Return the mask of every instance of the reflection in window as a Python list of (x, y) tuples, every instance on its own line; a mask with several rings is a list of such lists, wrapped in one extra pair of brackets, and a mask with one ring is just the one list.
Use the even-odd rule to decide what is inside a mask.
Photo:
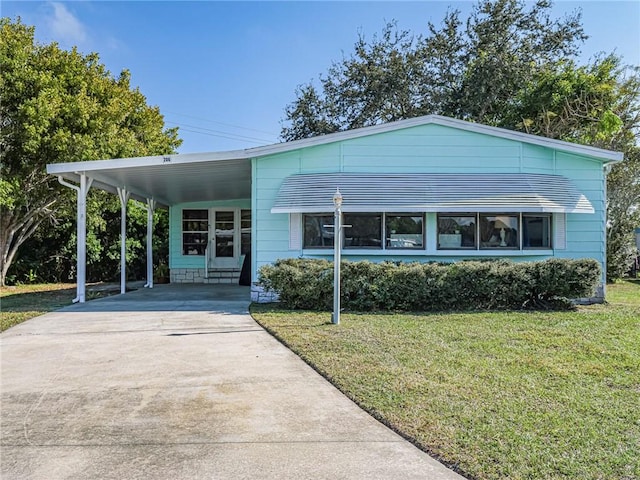
[(234, 257), (234, 211), (216, 211), (215, 216), (215, 257)]
[(523, 248), (551, 248), (551, 215), (537, 215), (523, 214), (522, 222), (523, 240)]
[(250, 253), (251, 249), (251, 210), (243, 209), (241, 212), (241, 255), (246, 255)]
[(518, 225), (518, 215), (491, 215), (481, 214), (479, 223), (480, 227), (480, 248), (519, 248)]
[(197, 255), (204, 256), (208, 239), (208, 210), (204, 209), (194, 210), (188, 210), (186, 209), (182, 211), (182, 225), (183, 255)]
[(386, 248), (424, 248), (424, 218), (422, 215), (408, 214), (385, 214), (386, 232)]
[(362, 247), (373, 248), (382, 248), (382, 214), (344, 214), (344, 224), (351, 226), (344, 229), (344, 248), (358, 248)]
[(463, 214), (461, 215), (438, 215), (438, 249), (449, 249), (472, 248), (476, 248), (476, 214)]
[(329, 214), (321, 214), (317, 215), (304, 215), (303, 225), (304, 223), (304, 248), (332, 248), (334, 244), (334, 234), (333, 230), (334, 220), (334, 216)]

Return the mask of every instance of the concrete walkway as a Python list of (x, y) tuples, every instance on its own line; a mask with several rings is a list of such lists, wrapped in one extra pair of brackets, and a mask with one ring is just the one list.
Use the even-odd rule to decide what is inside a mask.
[(76, 305), (32, 319), (1, 334), (1, 422), (0, 479), (24, 479), (462, 479), (366, 414), (252, 320), (247, 313), (249, 289), (236, 286), (158, 286), (152, 290), (142, 290)]

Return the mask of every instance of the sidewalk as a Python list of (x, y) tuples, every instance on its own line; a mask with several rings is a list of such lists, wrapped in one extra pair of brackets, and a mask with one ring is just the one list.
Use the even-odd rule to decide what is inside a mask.
[(246, 312), (249, 289), (235, 286), (158, 286), (151, 291), (146, 289), (76, 305), (38, 317), (8, 330), (0, 336), (2, 401), (0, 475), (2, 479), (338, 479), (462, 479), (369, 416), (261, 328)]

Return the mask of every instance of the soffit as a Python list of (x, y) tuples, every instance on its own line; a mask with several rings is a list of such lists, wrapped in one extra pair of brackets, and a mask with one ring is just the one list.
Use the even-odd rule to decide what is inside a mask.
[[(143, 201), (147, 198), (152, 198), (162, 205), (167, 206), (188, 202), (226, 200), (251, 198), (251, 159), (240, 159), (206, 160), (183, 162), (171, 161), (180, 156), (163, 157), (158, 157), (158, 162), (130, 162), (122, 161), (82, 162), (78, 164), (50, 164), (47, 172), (77, 182), (82, 172), (94, 180), (93, 186), (113, 192), (122, 187), (132, 193), (133, 198)], [(105, 162), (113, 162), (106, 169)]]

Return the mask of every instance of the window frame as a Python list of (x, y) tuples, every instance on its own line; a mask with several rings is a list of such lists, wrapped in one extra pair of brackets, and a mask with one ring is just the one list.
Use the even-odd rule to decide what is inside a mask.
[[(341, 247), (345, 250), (384, 250), (384, 244), (385, 244), (383, 232), (384, 232), (384, 212), (348, 212), (343, 214), (343, 221), (342, 223), (344, 227), (342, 236), (341, 237), (342, 243)], [(348, 231), (353, 230), (353, 218), (349, 219), (347, 217), (380, 217), (380, 225), (378, 231), (378, 239), (380, 242), (380, 246), (364, 245), (346, 245), (346, 240), (348, 236)], [(347, 229), (346, 233), (344, 229)]]
[[(334, 248), (335, 236), (333, 233), (334, 215), (333, 213), (311, 213), (307, 214), (302, 214), (302, 249), (319, 249), (326, 250)], [(332, 240), (333, 240), (331, 245), (307, 245), (306, 243), (307, 237), (306, 232), (307, 234), (307, 217), (314, 217), (319, 218), (326, 217), (330, 217), (331, 221), (327, 225), (331, 224), (331, 227), (325, 227), (331, 229), (332, 236)], [(323, 225), (320, 225), (321, 232), (324, 227)], [(325, 224), (324, 222), (321, 223)]]
[[(383, 215), (383, 225), (382, 225), (384, 236), (383, 240), (384, 250), (426, 250), (426, 216), (425, 212), (411, 213), (413, 212), (385, 212)], [(422, 242), (420, 246), (392, 246), (387, 243), (391, 241), (388, 226), (388, 219), (391, 217), (411, 217), (409, 218), (419, 217), (421, 221), (421, 240)], [(406, 234), (409, 235), (418, 235), (416, 234)]]
[[(550, 250), (554, 248), (554, 240), (553, 213), (537, 213), (523, 212), (521, 215), (521, 250)], [(534, 246), (525, 246), (525, 218), (541, 218), (546, 219), (547, 228), (546, 235), (548, 239), (548, 245)]]
[[(478, 218), (479, 212), (437, 212), (436, 217), (436, 250), (474, 251), (478, 250), (479, 239)], [(462, 218), (472, 218), (474, 227), (473, 230), (473, 246), (463, 246), (463, 237), (461, 232), (460, 246), (453, 246), (441, 247), (441, 235), (453, 235), (448, 233), (441, 233), (440, 226), (440, 221), (441, 217)]]
[[(206, 255), (206, 250), (209, 239), (209, 228), (210, 226), (209, 209), (200, 209), (189, 208), (181, 210), (181, 255), (190, 257), (197, 256), (202, 257)], [(190, 222), (203, 222), (206, 221), (207, 226), (206, 230), (185, 230), (185, 223)], [(185, 235), (195, 235), (204, 236), (205, 242), (185, 242)], [(191, 218), (185, 219), (185, 212), (205, 212), (206, 216), (201, 218)], [(198, 253), (188, 253), (186, 247), (190, 245), (195, 246)], [(200, 254), (198, 250), (201, 245), (204, 245), (204, 250)]]
[[(478, 223), (477, 221), (478, 229), (478, 250), (500, 251), (511, 250), (522, 250), (522, 212), (495, 213), (493, 212), (478, 212)], [(483, 217), (512, 217), (516, 219), (516, 233), (515, 235), (516, 239), (515, 246), (508, 244), (504, 246), (498, 245), (482, 245), (488, 241), (483, 241), (482, 236), (482, 221)], [(506, 232), (507, 236), (510, 232)]]

